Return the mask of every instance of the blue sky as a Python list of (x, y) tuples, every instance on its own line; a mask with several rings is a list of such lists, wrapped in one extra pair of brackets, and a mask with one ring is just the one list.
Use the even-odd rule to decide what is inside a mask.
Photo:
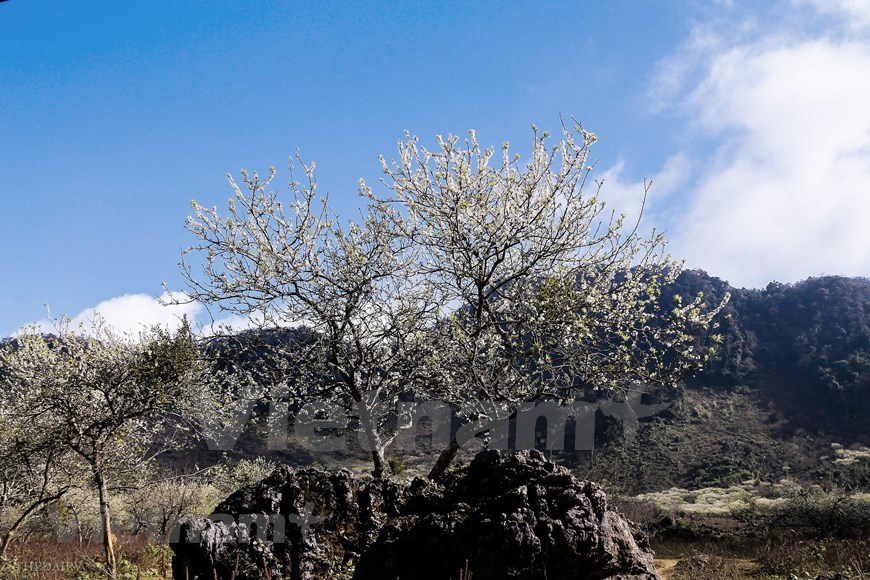
[(556, 130), (560, 114), (574, 116), (601, 138), (592, 152), (606, 197), (619, 210), (637, 211), (644, 176), (654, 181), (645, 225), (667, 230), (673, 255), (741, 286), (762, 286), (771, 279), (789, 282), (820, 274), (870, 275), (870, 9), (869, 0), (522, 2), (437, 2), (159, 1), (143, 2), (11, 0), (0, 7), (0, 336), (45, 316), (44, 303), (55, 315), (84, 316), (95, 306), (118, 327), (170, 320), (174, 314), (156, 304), (164, 281), (170, 289), (183, 289), (177, 266), (181, 248), (191, 243), (182, 225), (191, 199), (222, 207), (230, 195), (224, 174), (244, 168), (265, 172), (271, 164), (285, 170), (287, 158), (298, 148), (305, 160), (317, 162), (319, 187), (328, 191), (343, 216), (354, 217), (359, 177), (377, 182), (380, 152), (390, 157), (406, 129), (432, 144), (435, 135), (475, 130), (482, 143), (497, 145), (508, 139), (523, 152), (532, 124)]

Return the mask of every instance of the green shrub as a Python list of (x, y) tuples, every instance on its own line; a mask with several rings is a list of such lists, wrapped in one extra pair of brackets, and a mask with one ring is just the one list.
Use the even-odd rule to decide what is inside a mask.
[(817, 485), (807, 487), (793, 484), (786, 490), (784, 503), (779, 506), (774, 516), (774, 522), (777, 527), (804, 528), (820, 538), (835, 537), (867, 537), (870, 533), (870, 494), (852, 494), (840, 489), (825, 490)]
[(406, 467), (405, 462), (401, 459), (397, 458), (390, 458), (388, 462), (392, 475), (399, 476), (406, 471)]

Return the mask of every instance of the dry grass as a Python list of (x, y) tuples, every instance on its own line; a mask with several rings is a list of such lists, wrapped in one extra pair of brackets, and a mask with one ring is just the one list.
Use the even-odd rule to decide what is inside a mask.
[(50, 579), (71, 578), (91, 563), (99, 560), (102, 553), (101, 547), (97, 544), (59, 543), (51, 541), (32, 541), (22, 545), (15, 545), (9, 553), (6, 561), (0, 568), (0, 578), (6, 579), (19, 578), (25, 578), (37, 580)]
[(851, 580), (867, 580), (870, 569), (870, 540), (836, 540), (832, 539), (816, 540), (801, 539), (796, 537), (783, 537), (762, 547), (759, 551), (758, 558), (760, 570), (766, 573), (776, 575), (795, 575), (799, 577), (815, 577), (822, 574), (843, 574)]
[[(34, 540), (22, 545), (16, 545), (10, 552), (6, 560), (0, 563), (0, 580), (67, 580), (75, 578), (88, 579), (96, 579), (104, 577), (102, 565), (103, 559), (102, 547), (98, 543), (82, 544), (75, 542), (38, 541)], [(122, 538), (118, 545), (119, 577), (141, 580), (159, 580), (171, 578), (170, 558), (171, 554), (168, 547), (151, 544), (137, 538)]]
[(702, 553), (695, 553), (690, 556), (682, 559), (675, 565), (671, 579), (676, 580), (712, 580), (749, 578), (756, 566), (751, 560), (728, 558), (716, 555), (710, 555)]
[(749, 542), (723, 541), (653, 541), (657, 568), (665, 580), (691, 580), (746, 579), (763, 580), (782, 579), (792, 577), (802, 578), (835, 577), (838, 573), (850, 580), (867, 580), (870, 567), (870, 540), (799, 539), (794, 533)]

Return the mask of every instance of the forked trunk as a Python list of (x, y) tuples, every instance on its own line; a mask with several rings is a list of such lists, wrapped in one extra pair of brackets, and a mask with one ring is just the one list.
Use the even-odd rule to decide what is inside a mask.
[(386, 474), (385, 446), (377, 430), (377, 423), (368, 410), (358, 401), (360, 417), (360, 421), (366, 438), (368, 448), (371, 453), (373, 465), (373, 469), (372, 474), (375, 479), (382, 479)]

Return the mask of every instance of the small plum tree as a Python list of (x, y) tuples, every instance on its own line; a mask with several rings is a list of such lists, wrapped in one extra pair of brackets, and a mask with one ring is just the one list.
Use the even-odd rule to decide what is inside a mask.
[(60, 320), (55, 335), (43, 335), (36, 328), (18, 334), (15, 347), (0, 353), (0, 366), (7, 413), (35, 433), (35, 440), (51, 442), (54, 456), (46, 458), (45, 473), (59, 470), (60, 458), (77, 460), (86, 469), (97, 491), (107, 571), (112, 578), (116, 577), (117, 568), (112, 530), (110, 482), (141, 467), (162, 448), (163, 421), (179, 406), (189, 386), (195, 383), (200, 366), (196, 347), (186, 323), (174, 335), (159, 327), (146, 330), (136, 337), (119, 335), (98, 319), (89, 333), (71, 328), (68, 320)]

